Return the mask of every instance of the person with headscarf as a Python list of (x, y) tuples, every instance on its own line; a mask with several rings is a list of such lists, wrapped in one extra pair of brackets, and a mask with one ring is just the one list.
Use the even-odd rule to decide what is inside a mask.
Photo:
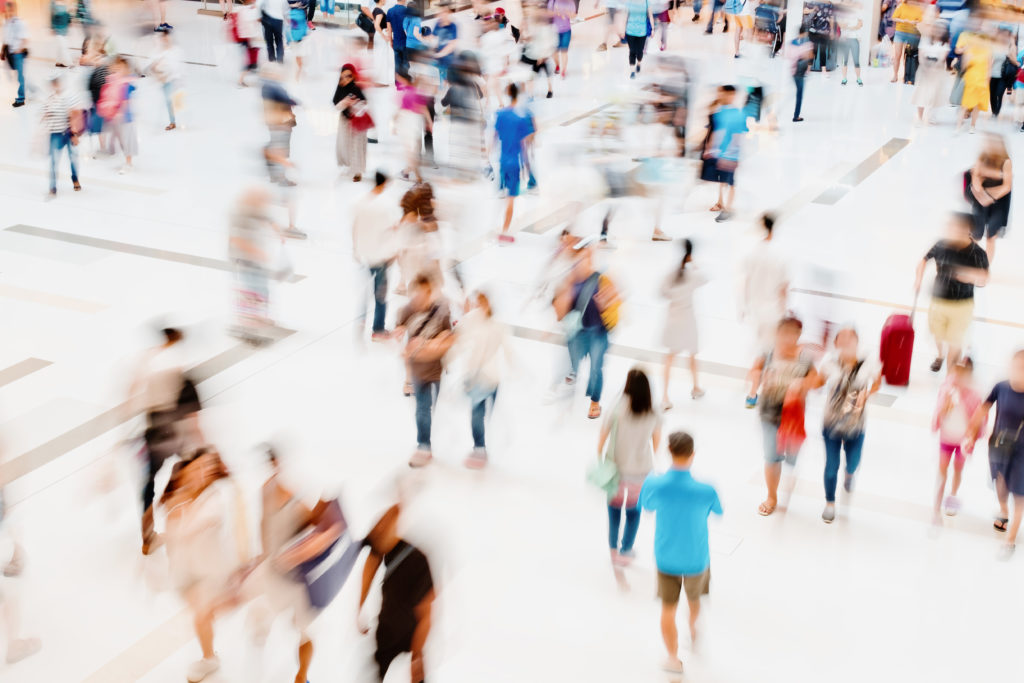
[(367, 100), (358, 82), (358, 71), (352, 63), (346, 63), (342, 68), (332, 103), (340, 111), (336, 148), (338, 164), (351, 173), (354, 182), (361, 182), (366, 166), (367, 140), (367, 130), (373, 125), (367, 107)]

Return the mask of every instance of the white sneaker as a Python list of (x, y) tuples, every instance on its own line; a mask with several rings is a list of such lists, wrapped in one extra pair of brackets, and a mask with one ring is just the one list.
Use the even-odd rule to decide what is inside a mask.
[(417, 468), (425, 466), (432, 461), (432, 455), (429, 450), (417, 449), (410, 459), (409, 466), (413, 468)]
[(470, 455), (465, 460), (465, 466), (470, 469), (481, 469), (485, 467), (487, 463), (487, 451), (483, 448), (474, 448)]
[(188, 667), (187, 679), (189, 683), (199, 683), (209, 675), (219, 670), (220, 666), (219, 658), (215, 656), (210, 658), (205, 658), (194, 662)]
[(683, 674), (683, 665), (682, 661), (678, 659), (667, 659), (663, 666), (663, 671), (672, 674)]
[(41, 641), (37, 638), (25, 638), (12, 641), (8, 646), (6, 656), (6, 662), (9, 664), (14, 664), (38, 652), (41, 648)]

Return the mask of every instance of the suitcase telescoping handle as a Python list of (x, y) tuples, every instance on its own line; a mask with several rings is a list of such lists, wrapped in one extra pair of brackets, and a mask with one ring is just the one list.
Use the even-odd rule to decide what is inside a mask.
[(912, 327), (913, 321), (915, 316), (918, 303), (918, 299), (920, 291), (919, 287), (918, 289), (915, 289), (913, 303), (912, 308), (910, 314), (910, 321)]

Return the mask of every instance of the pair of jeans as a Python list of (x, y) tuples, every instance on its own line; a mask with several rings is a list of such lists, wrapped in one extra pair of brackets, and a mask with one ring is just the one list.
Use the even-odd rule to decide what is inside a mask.
[(174, 81), (170, 81), (163, 83), (162, 87), (169, 119), (169, 123), (173, 125), (176, 124), (173, 99), (175, 94), (177, 91), (177, 83)]
[(496, 399), (497, 388), (475, 402), (472, 406), (471, 415), (471, 428), (474, 446), (475, 449), (483, 449), (486, 447), (485, 440), (485, 419), (489, 402), (492, 411), (494, 402)]
[(647, 36), (632, 36), (627, 34), (625, 38), (628, 46), (629, 54), (629, 66), (639, 65), (643, 57), (646, 45)]
[(73, 182), (78, 182), (77, 167), (77, 148), (71, 144), (71, 136), (69, 131), (58, 133), (51, 133), (49, 146), (50, 168), (50, 192), (56, 192), (56, 185), (57, 163), (62, 149), (67, 148), (71, 171), (71, 177)]
[(407, 50), (403, 47), (401, 48), (393, 46), (395, 73), (400, 75), (404, 75), (408, 73), (408, 68), (409, 64), (408, 61)]
[(24, 102), (26, 85), (24, 71), (24, 63), (26, 55), (23, 51), (16, 53), (10, 53), (7, 57), (12, 68), (16, 71), (18, 83), (18, 88), (15, 102)]
[(826, 461), (824, 473), (824, 482), (826, 501), (830, 503), (834, 502), (840, 464), (840, 456), (841, 450), (845, 451), (846, 463), (846, 473), (853, 476), (859, 465), (864, 439), (864, 432), (852, 435), (832, 434), (826, 428), (823, 432), (826, 456)]
[(577, 376), (580, 363), (585, 356), (590, 356), (590, 374), (586, 392), (593, 402), (599, 403), (603, 386), (603, 368), (604, 356), (609, 346), (608, 333), (603, 327), (596, 327), (590, 328), (584, 327), (568, 341), (568, 345), (573, 376)]
[[(715, 16), (724, 10), (725, 0), (714, 0), (706, 31), (710, 34), (713, 30)], [(699, 14), (699, 9), (696, 5), (694, 8), (694, 12)]]
[[(625, 524), (622, 532), (620, 552), (626, 553), (632, 550), (637, 534), (640, 522), (640, 507), (625, 507)], [(608, 508), (609, 522), (609, 547), (614, 550), (619, 547), (619, 537), (622, 513), (621, 509), (610, 504)]]
[(432, 412), (439, 392), (440, 381), (423, 381), (413, 377), (413, 385), (416, 407), (417, 448), (429, 451), (431, 447)]
[(848, 38), (846, 39), (841, 39), (838, 44), (838, 51), (843, 60), (843, 65), (847, 66), (852, 58), (854, 68), (860, 68), (859, 52), (860, 52), (859, 40), (855, 38)]
[(376, 333), (385, 331), (385, 325), (387, 309), (387, 301), (388, 283), (387, 276), (388, 264), (384, 263), (376, 266), (371, 266), (369, 270), (373, 283), (374, 313), (372, 327), (372, 332)]
[(275, 19), (264, 13), (261, 19), (268, 56), (269, 61), (283, 62), (284, 50), (284, 38), (283, 33), (284, 23), (282, 19)]
[(796, 100), (793, 118), (796, 119), (800, 117), (803, 99), (805, 78), (802, 76), (794, 76), (793, 78), (796, 88)]

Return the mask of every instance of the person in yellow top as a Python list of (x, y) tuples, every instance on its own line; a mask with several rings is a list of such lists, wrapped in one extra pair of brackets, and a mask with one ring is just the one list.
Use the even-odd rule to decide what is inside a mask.
[(918, 2), (909, 2), (903, 1), (898, 5), (892, 16), (895, 26), (895, 31), (893, 39), (894, 50), (893, 61), (893, 75), (890, 81), (894, 83), (898, 81), (901, 64), (903, 63), (904, 52), (908, 48), (916, 50), (920, 40), (920, 34), (918, 27), (924, 16), (924, 10)]
[(989, 80), (992, 58), (992, 48), (990, 39), (978, 33), (964, 32), (959, 37), (955, 47), (955, 51), (962, 63), (963, 92), (957, 130), (962, 126), (964, 120), (971, 117), (970, 132), (974, 134), (979, 111), (989, 111)]

